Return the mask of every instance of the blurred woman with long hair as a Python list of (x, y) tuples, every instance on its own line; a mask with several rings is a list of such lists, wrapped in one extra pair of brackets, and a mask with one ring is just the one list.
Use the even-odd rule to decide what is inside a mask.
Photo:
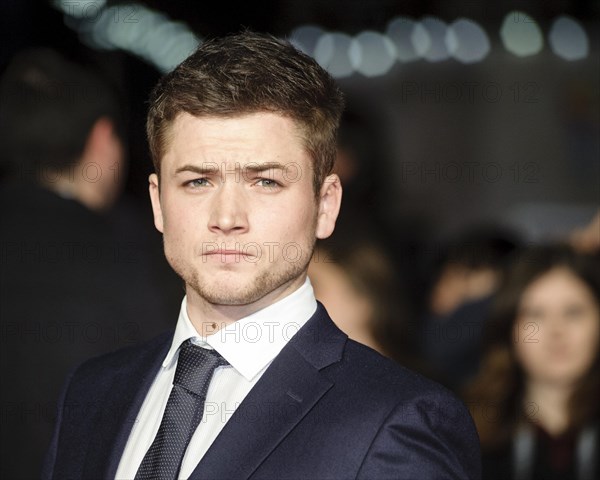
[(543, 246), (530, 248), (519, 253), (510, 267), (496, 296), (487, 330), (485, 350), (481, 372), (465, 394), (479, 431), (483, 451), (484, 479), (521, 480), (537, 479), (590, 480), (599, 478), (598, 458), (600, 403), (600, 268), (598, 257), (581, 255), (564, 246)]

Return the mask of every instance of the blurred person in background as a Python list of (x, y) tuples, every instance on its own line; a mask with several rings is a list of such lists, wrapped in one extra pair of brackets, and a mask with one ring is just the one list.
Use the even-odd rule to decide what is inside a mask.
[(568, 240), (575, 250), (585, 253), (591, 254), (594, 253), (600, 253), (600, 209), (597, 214), (593, 217), (587, 225), (572, 232)]
[(482, 332), (489, 313), (491, 298), (497, 288), (508, 257), (517, 247), (519, 241), (515, 234), (500, 227), (481, 225), (467, 230), (441, 248), (435, 258), (428, 302), (421, 327), (421, 352), (425, 363), (429, 365), (436, 379), (457, 391), (477, 372), (481, 353)]
[(69, 61), (53, 50), (41, 48), (24, 51), (14, 57), (0, 80), (0, 138), (3, 179), (0, 185), (0, 321), (1, 443), (0, 478), (29, 479), (38, 477), (44, 452), (51, 436), (56, 399), (67, 371), (83, 359), (146, 339), (168, 328), (170, 302), (163, 270), (159, 239), (129, 210), (116, 203), (121, 193), (125, 171), (124, 123), (121, 105), (115, 93), (95, 73)]
[(385, 170), (381, 166), (389, 162), (383, 130), (384, 124), (378, 113), (373, 107), (366, 105), (357, 98), (350, 95), (347, 99), (347, 106), (342, 115), (337, 141), (337, 150), (334, 168), (344, 185), (344, 203), (338, 222), (342, 228), (347, 228), (351, 231), (356, 232), (356, 221), (360, 222), (360, 226), (367, 226), (378, 229), (383, 228), (387, 220), (383, 200), (387, 186), (387, 180), (384, 174)]
[(350, 338), (370, 347), (388, 357), (415, 368), (414, 353), (414, 340), (411, 336), (410, 321), (412, 317), (403, 289), (388, 257), (382, 247), (373, 241), (339, 238), (335, 240), (318, 242), (308, 270), (308, 274), (314, 289), (316, 298), (324, 304), (333, 320)]
[(486, 335), (487, 341), (481, 371), (466, 393), (481, 438), (485, 479), (520, 480), (590, 480), (599, 478), (600, 360), (600, 258), (579, 254), (564, 246), (537, 246), (521, 252), (514, 260), (494, 300), (494, 307)]

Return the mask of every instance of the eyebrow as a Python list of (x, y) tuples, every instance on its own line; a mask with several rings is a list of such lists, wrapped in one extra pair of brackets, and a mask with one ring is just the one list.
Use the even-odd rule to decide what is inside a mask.
[(219, 171), (217, 167), (213, 164), (209, 166), (203, 167), (195, 165), (188, 164), (180, 167), (175, 170), (174, 174), (176, 175), (183, 172), (191, 172), (199, 174), (213, 174)]
[[(236, 162), (235, 170), (241, 170), (245, 172), (258, 173), (274, 169), (285, 170), (286, 166), (278, 162), (268, 162), (259, 164), (257, 163), (250, 163), (241, 168), (240, 169), (239, 163)], [(215, 163), (209, 163), (208, 165), (202, 166), (187, 164), (177, 168), (174, 173), (176, 175), (183, 172), (193, 172), (202, 175), (206, 175), (218, 173), (220, 170)], [(222, 169), (227, 172), (231, 170), (226, 169)]]
[(268, 162), (260, 164), (251, 163), (242, 168), (245, 171), (249, 171), (255, 173), (261, 172), (274, 169), (285, 170), (286, 166), (280, 163), (276, 162)]

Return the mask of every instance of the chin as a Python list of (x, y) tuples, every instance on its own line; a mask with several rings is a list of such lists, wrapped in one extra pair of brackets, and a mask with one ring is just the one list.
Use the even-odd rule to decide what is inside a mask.
[(256, 302), (266, 295), (270, 291), (267, 285), (257, 279), (238, 279), (233, 276), (229, 276), (218, 280), (211, 278), (204, 281), (190, 282), (189, 284), (198, 295), (206, 301), (215, 305), (238, 306), (246, 305)]
[(207, 302), (214, 305), (240, 306), (254, 303), (297, 279), (306, 269), (308, 265), (308, 260), (304, 263), (300, 262), (277, 268), (275, 264), (266, 269), (255, 268), (251, 271), (241, 271), (235, 268), (230, 270), (206, 268), (199, 267), (195, 268), (180, 268), (175, 270), (185, 282), (188, 288), (192, 290), (201, 298)]
[(203, 299), (213, 305), (234, 306), (241, 306), (253, 303), (261, 299), (265, 295), (260, 292), (241, 292), (236, 289), (229, 288), (228, 290), (204, 290), (196, 291)]

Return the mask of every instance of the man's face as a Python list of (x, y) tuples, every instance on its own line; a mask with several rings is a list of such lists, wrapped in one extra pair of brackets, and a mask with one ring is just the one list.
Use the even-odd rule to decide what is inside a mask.
[(156, 174), (150, 176), (150, 189), (156, 228), (164, 234), (165, 254), (172, 268), (184, 279), (188, 296), (194, 296), (216, 305), (246, 305), (261, 301), (267, 305), (288, 294), (303, 283), (316, 238), (325, 238), (332, 233), (342, 197), (339, 179), (334, 175), (328, 176), (316, 200), (313, 188), (311, 159), (303, 147), (302, 140), (293, 120), (278, 114), (262, 112), (232, 118), (210, 117), (195, 117), (185, 113), (179, 115), (171, 127), (171, 139), (161, 163), (160, 191)]

